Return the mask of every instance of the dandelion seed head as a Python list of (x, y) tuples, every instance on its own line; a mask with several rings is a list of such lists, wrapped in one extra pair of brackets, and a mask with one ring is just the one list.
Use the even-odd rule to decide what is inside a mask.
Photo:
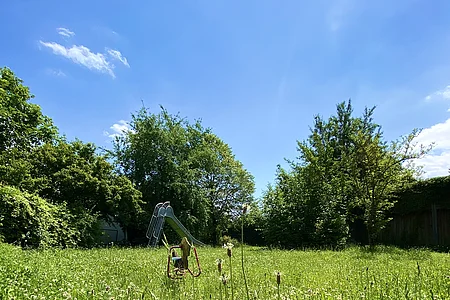
[(232, 248), (235, 246), (231, 243), (226, 243), (228, 244), (224, 244), (223, 248), (226, 248), (227, 250), (227, 255), (228, 257), (232, 257)]
[(225, 244), (224, 243), (223, 248), (229, 249), (232, 249), (234, 246), (235, 245), (229, 242)]
[(218, 268), (218, 272), (221, 273), (222, 271), (222, 266), (223, 260), (219, 258), (219, 259), (216, 260), (216, 261)]

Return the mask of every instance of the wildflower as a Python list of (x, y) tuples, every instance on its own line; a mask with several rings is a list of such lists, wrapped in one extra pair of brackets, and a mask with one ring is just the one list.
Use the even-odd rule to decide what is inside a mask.
[(276, 273), (275, 271), (277, 284), (279, 286), (281, 282), (281, 272), (277, 271)]
[(227, 250), (227, 253), (228, 257), (232, 257), (232, 248), (235, 246), (231, 243), (226, 243), (228, 244), (224, 244), (223, 247), (224, 248), (228, 249)]
[[(232, 294), (231, 292), (232, 296), (231, 299), (234, 300), (234, 292), (233, 281), (232, 264), (232, 249), (234, 245), (231, 243), (227, 243), (227, 244), (223, 246), (223, 247), (227, 249), (227, 254), (229, 258), (230, 272), (231, 290)], [(225, 282), (224, 284), (226, 284)]]
[(221, 273), (222, 273), (222, 266), (223, 260), (219, 258), (219, 259), (216, 260), (217, 265), (218, 269), (218, 272)]
[(278, 271), (277, 271), (275, 272), (276, 276), (277, 288), (278, 299), (281, 299), (280, 292), (281, 275), (282, 274)]
[(223, 284), (226, 285), (228, 281), (228, 276), (227, 276), (224, 274), (226, 273), (222, 274), (221, 278), (220, 278)]

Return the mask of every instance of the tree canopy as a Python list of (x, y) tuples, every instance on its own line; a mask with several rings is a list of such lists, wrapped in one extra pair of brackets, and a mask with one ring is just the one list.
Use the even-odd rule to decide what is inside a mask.
[[(245, 224), (245, 230), (255, 232), (261, 228), (266, 243), (283, 247), (342, 246), (351, 241), (359, 241), (355, 233), (363, 224), (368, 243), (373, 245), (390, 218), (392, 209), (398, 199), (402, 199), (396, 210), (409, 210), (416, 207), (403, 198), (413, 195), (420, 207), (431, 193), (443, 193), (448, 186), (448, 179), (435, 179), (431, 190), (428, 184), (417, 180), (417, 171), (410, 162), (425, 155), (432, 147), (415, 144), (414, 140), (421, 131), (417, 130), (390, 142), (385, 139), (380, 125), (373, 121), (374, 108), (366, 108), (361, 116), (354, 116), (351, 101), (338, 103), (335, 114), (326, 119), (316, 115), (308, 138), (297, 143), (298, 158), (289, 162), (289, 168), (277, 167), (275, 182), (267, 187), (260, 202), (254, 199), (255, 185), (253, 176), (235, 156), (230, 146), (199, 120), (190, 121), (163, 108), (155, 114), (144, 107), (131, 116), (130, 129), (114, 139), (112, 150), (100, 150), (95, 144), (78, 140), (69, 141), (60, 134), (50, 118), (42, 113), (39, 106), (30, 102), (34, 97), (20, 79), (9, 68), (0, 68), (0, 239), (26, 247), (77, 246), (94, 246), (99, 240), (99, 221), (116, 222), (128, 233), (129, 241), (146, 242), (144, 234), (156, 203), (170, 201), (182, 223), (197, 237), (206, 242), (217, 243), (240, 228), (237, 224)], [(250, 205), (251, 213), (242, 218), (241, 211), (243, 204)]]
[[(151, 213), (155, 205), (160, 202), (170, 201), (185, 226), (196, 235), (205, 240), (217, 242), (221, 234), (230, 227), (236, 211), (244, 203), (253, 201), (254, 184), (252, 176), (234, 156), (230, 148), (208, 128), (204, 128), (198, 120), (192, 123), (177, 115), (171, 115), (163, 107), (158, 114), (151, 113), (143, 107), (137, 114), (133, 115), (129, 131), (122, 136), (116, 138), (114, 149), (114, 154), (119, 172), (128, 177), (142, 194), (146, 212)], [(148, 213), (144, 219), (149, 220)]]
[(270, 187), (264, 196), (264, 200), (267, 220), (266, 233), (269, 242), (282, 243), (287, 239), (282, 240), (276, 233), (277, 229), (269, 226), (280, 215), (285, 215), (291, 226), (294, 222), (301, 230), (285, 234), (295, 236), (295, 245), (344, 245), (349, 237), (355, 219), (362, 219), (367, 229), (369, 243), (372, 244), (389, 219), (386, 213), (395, 204), (391, 194), (404, 184), (414, 180), (415, 169), (405, 163), (422, 156), (430, 149), (412, 144), (419, 131), (415, 130), (410, 134), (390, 143), (385, 141), (380, 126), (373, 121), (374, 108), (366, 109), (361, 117), (354, 117), (351, 101), (338, 104), (336, 114), (325, 120), (318, 116), (314, 117), (314, 125), (308, 138), (304, 141), (298, 143), (299, 156), (297, 161), (290, 161), (291, 172), (279, 168), (275, 187)]
[[(0, 233), (9, 241), (17, 241), (24, 245), (24, 240), (33, 240), (32, 246), (61, 244), (65, 246), (94, 244), (98, 233), (98, 223), (100, 219), (117, 221), (122, 227), (128, 226), (141, 211), (140, 192), (136, 190), (127, 178), (116, 173), (107, 156), (99, 154), (95, 145), (79, 141), (67, 142), (64, 137), (58, 135), (57, 129), (50, 118), (42, 114), (39, 106), (30, 102), (33, 97), (17, 76), (10, 69), (4, 68), (0, 71), (0, 181), (1, 205), (5, 210), (0, 212), (1, 226)], [(70, 234), (58, 236), (53, 230), (59, 231), (51, 222), (67, 224)], [(42, 239), (30, 239), (25, 237), (36, 235), (36, 230), (51, 232)], [(32, 227), (26, 226), (27, 222), (35, 222), (36, 226)], [(10, 230), (20, 225), (22, 230)]]

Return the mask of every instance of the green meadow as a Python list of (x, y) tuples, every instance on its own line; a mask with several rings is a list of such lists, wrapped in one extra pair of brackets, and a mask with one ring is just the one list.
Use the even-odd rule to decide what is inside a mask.
[[(248, 299), (242, 273), (241, 248), (234, 247), (231, 262), (233, 278), (230, 278), (230, 261), (224, 248), (197, 248), (203, 273), (196, 279), (188, 275), (183, 280), (171, 280), (166, 277), (167, 249), (133, 248), (108, 248), (84, 250), (77, 249), (25, 250), (6, 244), (0, 244), (0, 299)], [(244, 247), (244, 263), (250, 299), (450, 299), (450, 254), (438, 253), (427, 250), (402, 250), (391, 247), (380, 247), (371, 252), (365, 248), (352, 247), (341, 251), (302, 251), (272, 250), (255, 247)], [(217, 266), (217, 259), (224, 259), (222, 272), (227, 280), (223, 282)], [(277, 272), (281, 273), (280, 284), (277, 284)], [(195, 263), (191, 255), (190, 267)]]

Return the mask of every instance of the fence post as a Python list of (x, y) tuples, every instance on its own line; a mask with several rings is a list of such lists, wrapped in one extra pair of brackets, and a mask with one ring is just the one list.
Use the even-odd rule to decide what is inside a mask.
[(436, 204), (432, 204), (431, 208), (432, 214), (432, 228), (433, 232), (434, 244), (437, 245), (439, 244), (439, 235), (438, 228), (437, 215), (437, 211)]

